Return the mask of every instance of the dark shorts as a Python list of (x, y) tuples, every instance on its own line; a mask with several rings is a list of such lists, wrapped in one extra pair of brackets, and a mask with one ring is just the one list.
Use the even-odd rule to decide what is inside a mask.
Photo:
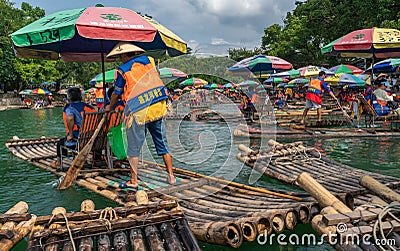
[(167, 143), (165, 121), (161, 119), (145, 124), (147, 125), (138, 125), (134, 120), (131, 127), (127, 131), (128, 148), (127, 153), (127, 157), (139, 157), (141, 149), (146, 137), (147, 130), (149, 131), (152, 137), (158, 155), (163, 155), (169, 153), (170, 151)]

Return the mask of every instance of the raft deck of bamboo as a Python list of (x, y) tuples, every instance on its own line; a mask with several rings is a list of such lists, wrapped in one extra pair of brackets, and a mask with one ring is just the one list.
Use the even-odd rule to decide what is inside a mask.
[(235, 129), (233, 133), (234, 137), (239, 137), (255, 139), (264, 138), (271, 139), (269, 138), (284, 139), (311, 139), (316, 138), (320, 139), (341, 138), (360, 138), (389, 137), (400, 137), (400, 132), (396, 131), (389, 131), (385, 130), (371, 129), (343, 128), (303, 128), (303, 130), (285, 130), (281, 129), (273, 130), (263, 130), (258, 128), (254, 128), (246, 126), (247, 125), (239, 124)]
[(302, 172), (307, 172), (317, 181), (325, 187), (332, 193), (336, 195), (345, 194), (353, 196), (356, 204), (365, 204), (371, 201), (372, 194), (359, 184), (359, 178), (365, 175), (369, 175), (387, 186), (396, 190), (400, 190), (400, 179), (390, 176), (373, 173), (358, 169), (356, 169), (321, 156), (317, 149), (310, 147), (305, 147), (302, 142), (296, 142), (285, 144), (281, 144), (270, 139), (270, 148), (254, 151), (244, 146), (240, 147), (243, 151), (237, 155), (238, 159), (250, 167), (261, 173), (290, 185), (297, 185), (296, 179)]
[[(309, 195), (302, 193), (277, 192), (227, 181), (220, 178), (211, 177), (176, 168), (174, 168), (174, 173), (178, 178), (178, 184), (170, 185), (166, 182), (167, 178), (164, 166), (148, 162), (144, 162), (139, 166), (138, 173), (140, 180), (140, 189), (146, 191), (150, 201), (168, 200), (172, 199), (178, 202), (184, 213), (190, 227), (197, 239), (211, 243), (239, 247), (243, 241), (254, 241), (257, 235), (266, 231), (279, 233), (285, 229), (292, 229), (299, 223), (307, 223), (319, 210), (318, 206)], [(105, 164), (82, 169), (75, 183), (122, 205), (129, 205), (134, 199), (135, 194), (128, 189), (120, 189), (117, 184), (130, 178), (130, 171), (126, 168), (105, 169)], [(56, 158), (56, 148), (57, 138), (40, 138), (42, 139), (11, 140), (6, 143), (7, 148), (16, 156), (50, 172), (60, 176), (65, 174), (54, 169), (50, 165)], [(72, 162), (65, 159), (64, 166), (68, 166)]]
[(149, 203), (145, 197), (141, 196), (137, 196), (137, 206), (129, 206), (96, 210), (93, 202), (89, 200), (83, 201), (81, 205), (81, 212), (67, 213), (65, 209), (61, 207), (57, 207), (53, 209), (52, 215), (46, 216), (39, 216), (36, 220), (35, 225), (29, 239), (27, 250), (131, 250), (138, 250), (142, 251), (149, 250), (157, 251), (170, 250), (192, 250), (197, 251), (201, 250), (186, 221), (182, 212), (175, 201), (161, 201), (157, 203)]

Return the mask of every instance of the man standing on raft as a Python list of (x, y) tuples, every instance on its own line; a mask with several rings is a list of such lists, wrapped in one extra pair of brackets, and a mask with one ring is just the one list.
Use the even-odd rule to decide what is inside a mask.
[(324, 71), (320, 71), (317, 78), (316, 78), (311, 81), (307, 90), (306, 97), (306, 108), (303, 113), (301, 124), (305, 124), (305, 119), (309, 110), (312, 108), (316, 108), (317, 110), (318, 119), (317, 124), (320, 124), (322, 119), (322, 95), (323, 91), (327, 92), (333, 99), (337, 101), (337, 99), (324, 80), (326, 76), (326, 74)]
[(118, 56), (123, 64), (118, 68), (114, 91), (111, 97), (110, 105), (107, 110), (114, 106), (120, 94), (126, 104), (124, 113), (127, 129), (127, 135), (128, 147), (127, 154), (131, 170), (131, 179), (118, 185), (122, 188), (138, 189), (138, 185), (137, 172), (140, 150), (145, 140), (146, 134), (146, 130), (150, 131), (158, 155), (162, 156), (168, 172), (167, 182), (173, 184), (177, 181), (172, 170), (172, 158), (170, 154), (166, 139), (166, 129), (163, 117), (167, 113), (166, 104), (167, 97), (166, 89), (155, 67), (154, 59), (150, 57), (142, 55), (144, 50), (128, 42), (119, 42), (107, 56), (108, 58)]

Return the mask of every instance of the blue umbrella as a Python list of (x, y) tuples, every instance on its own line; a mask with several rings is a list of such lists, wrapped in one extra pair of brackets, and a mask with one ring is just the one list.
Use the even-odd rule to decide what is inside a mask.
[[(400, 58), (391, 58), (384, 60), (373, 65), (374, 72), (380, 73), (382, 72), (389, 73), (393, 72), (400, 71)], [(364, 72), (371, 72), (372, 67), (371, 69), (371, 67)]]

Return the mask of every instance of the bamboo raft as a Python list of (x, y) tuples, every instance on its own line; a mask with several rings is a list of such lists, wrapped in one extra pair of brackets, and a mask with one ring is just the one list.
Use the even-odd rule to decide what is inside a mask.
[(338, 250), (343, 251), (367, 251), (390, 250), (400, 250), (400, 204), (397, 203), (400, 201), (400, 194), (399, 194), (370, 176), (366, 175), (362, 176), (359, 180), (360, 185), (364, 187), (376, 195), (372, 203), (364, 204), (355, 208), (347, 206), (331, 193), (323, 186), (306, 172), (303, 172), (297, 177), (296, 182), (301, 187), (312, 195), (319, 203), (323, 208), (320, 214), (314, 217), (311, 224), (314, 230), (320, 234), (329, 243)]
[(175, 201), (160, 201), (157, 203), (149, 203), (143, 190), (136, 197), (137, 206), (129, 206), (96, 210), (93, 201), (89, 200), (83, 201), (81, 205), (81, 212), (67, 213), (65, 209), (61, 207), (57, 207), (53, 209), (52, 215), (37, 217), (34, 228), (30, 235), (27, 250), (31, 251), (36, 250), (138, 250), (142, 251), (149, 250), (159, 251), (168, 250), (201, 250), (186, 221), (183, 213)]
[(23, 238), (31, 231), (34, 225), (36, 219), (36, 215), (27, 214), (28, 210), (28, 206), (26, 202), (20, 201), (6, 212), (4, 214), (0, 214), (0, 250), (5, 251), (9, 250)]
[[(221, 178), (211, 177), (180, 169), (174, 167), (174, 173), (177, 177), (179, 182), (174, 185), (169, 185), (166, 181), (167, 177), (164, 166), (144, 161), (139, 166), (138, 173), (140, 180), (139, 189), (147, 192), (148, 197), (150, 202), (157, 202), (161, 200), (176, 200), (182, 209), (193, 233), (198, 240), (221, 245), (227, 245), (238, 248), (244, 241), (255, 241), (257, 234), (273, 231), (279, 233), (286, 229), (292, 229), (299, 223), (308, 223), (313, 216), (319, 212), (319, 208), (314, 199), (304, 193), (273, 191), (227, 181)], [(93, 165), (89, 163), (80, 173), (76, 181), (77, 185), (81, 186), (122, 205), (129, 205), (134, 203), (135, 194), (128, 189), (120, 189), (117, 184), (130, 178), (130, 170), (125, 168), (117, 168), (109, 169), (105, 168), (106, 164), (89, 168)], [(15, 156), (60, 176), (65, 175), (50, 166), (56, 157), (56, 148), (57, 138), (42, 138), (40, 139), (18, 139), (7, 141), (6, 146)], [(71, 162), (66, 159), (63, 165), (68, 166)]]
[(286, 144), (281, 144), (275, 141), (269, 140), (270, 148), (254, 151), (242, 145), (239, 147), (242, 152), (237, 155), (238, 159), (257, 171), (272, 178), (279, 180), (287, 184), (298, 186), (297, 178), (302, 172), (307, 172), (330, 192), (338, 196), (347, 196), (354, 198), (354, 204), (359, 205), (366, 204), (370, 202), (373, 195), (367, 191), (364, 187), (359, 184), (359, 180), (362, 176), (369, 175), (385, 185), (396, 190), (400, 190), (400, 179), (393, 177), (369, 172), (351, 167), (331, 160), (321, 156), (317, 149), (310, 147), (305, 147), (301, 142), (297, 142)]
[(303, 128), (296, 129), (296, 127), (292, 127), (292, 130), (263, 130), (258, 128), (254, 128), (246, 126), (247, 125), (239, 124), (235, 129), (233, 133), (234, 137), (239, 137), (256, 139), (263, 138), (290, 139), (309, 139), (316, 138), (320, 139), (337, 138), (353, 138), (358, 137), (363, 138), (370, 137), (374, 138), (379, 137), (400, 137), (400, 132), (396, 131), (379, 130), (377, 129), (374, 130), (370, 129), (342, 128)]

